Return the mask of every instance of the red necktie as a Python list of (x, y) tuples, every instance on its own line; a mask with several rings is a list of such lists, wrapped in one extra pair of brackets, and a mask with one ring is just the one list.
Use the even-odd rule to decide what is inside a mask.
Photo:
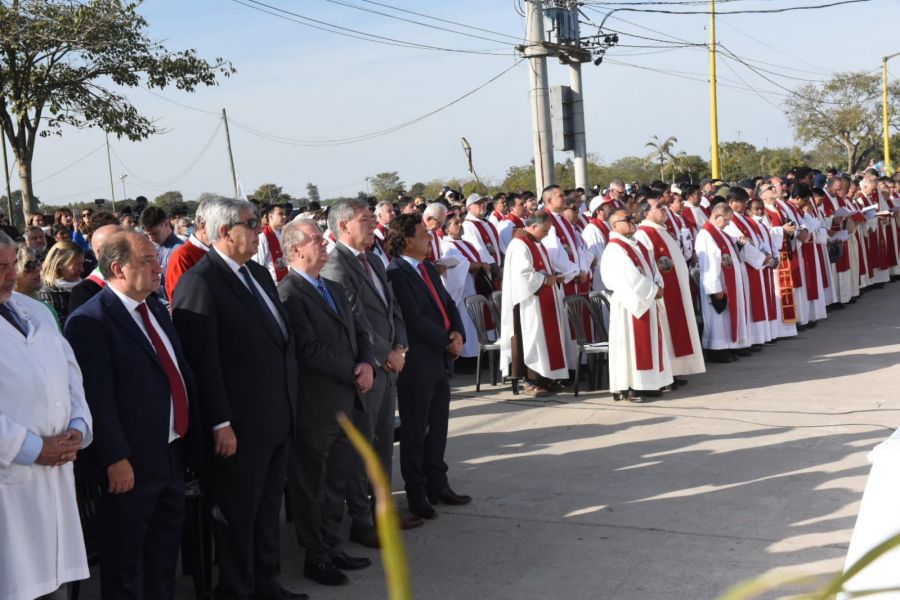
[(141, 316), (150, 339), (169, 382), (174, 410), (174, 428), (176, 433), (182, 437), (187, 433), (189, 419), (187, 393), (181, 376), (163, 341), (150, 320), (146, 303), (142, 303), (136, 308)]
[(437, 291), (426, 270), (424, 263), (420, 262), (418, 266), (418, 269), (421, 274), (425, 284), (437, 305), (441, 313), (444, 323), (444, 327), (445, 331), (449, 332), (451, 328), (451, 323), (449, 317)]

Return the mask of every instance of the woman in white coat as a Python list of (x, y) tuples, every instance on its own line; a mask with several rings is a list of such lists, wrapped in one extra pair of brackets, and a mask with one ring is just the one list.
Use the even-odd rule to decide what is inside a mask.
[(16, 249), (9, 237), (0, 233), (0, 355), (3, 359), (0, 363), (0, 598), (7, 600), (29, 600), (54, 592), (65, 583), (89, 577), (83, 538), (76, 501), (72, 461), (78, 448), (87, 446), (91, 440), (91, 416), (84, 397), (81, 373), (72, 351), (47, 307), (38, 301), (12, 291), (15, 281)]

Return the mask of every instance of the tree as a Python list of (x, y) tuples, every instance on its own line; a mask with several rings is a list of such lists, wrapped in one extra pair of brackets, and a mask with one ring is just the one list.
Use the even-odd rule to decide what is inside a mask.
[(168, 210), (172, 207), (184, 203), (183, 194), (179, 191), (168, 191), (156, 197), (153, 202), (155, 206)]
[[(803, 143), (831, 143), (843, 148), (846, 171), (854, 172), (864, 165), (873, 151), (879, 158), (881, 153), (876, 151), (880, 147), (882, 136), (882, 87), (880, 75), (863, 72), (843, 72), (820, 84), (807, 84), (800, 87), (786, 100), (787, 115), (798, 140)], [(891, 123), (895, 128), (900, 121), (900, 83), (894, 81), (889, 90), (890, 112), (893, 116)]]
[(307, 204), (310, 202), (321, 202), (320, 194), (318, 188), (315, 184), (311, 183), (307, 183), (306, 187), (308, 199)]
[(405, 193), (405, 185), (399, 176), (398, 171), (380, 173), (370, 178), (369, 182), (374, 196), (380, 200), (394, 202), (399, 194)]
[(172, 85), (183, 91), (192, 91), (199, 85), (215, 85), (217, 75), (229, 76), (234, 70), (229, 62), (218, 57), (211, 63), (199, 57), (194, 50), (170, 51), (159, 42), (148, 37), (148, 23), (136, 10), (140, 3), (114, 0), (0, 0), (0, 124), (9, 139), (17, 162), (25, 216), (37, 209), (33, 196), (32, 163), (37, 137), (60, 133), (63, 124), (81, 128), (98, 127), (117, 136), (139, 141), (161, 131), (156, 122), (140, 114), (127, 97), (113, 89), (142, 86), (159, 89)]
[[(672, 150), (678, 139), (672, 135), (662, 142), (655, 134), (652, 141), (646, 143), (645, 146), (651, 148), (651, 152), (648, 156), (646, 160), (655, 162), (659, 165), (660, 173), (660, 179), (665, 181), (665, 165), (674, 165), (675, 159)], [(674, 178), (674, 167), (673, 169), (673, 180)]]
[[(20, 230), (24, 230), (25, 220), (25, 214), (22, 210), (22, 194), (21, 190), (16, 190), (11, 193), (13, 208), (12, 214), (8, 215), (10, 224), (16, 227)], [(6, 212), (8, 207), (7, 196), (4, 194), (0, 199), (0, 211)], [(33, 200), (35, 207), (35, 212), (41, 211), (41, 204), (38, 198), (34, 196)]]
[(256, 191), (249, 196), (250, 199), (261, 203), (270, 204), (290, 202), (292, 198), (290, 195), (283, 192), (283, 188), (273, 183), (264, 183), (258, 187)]

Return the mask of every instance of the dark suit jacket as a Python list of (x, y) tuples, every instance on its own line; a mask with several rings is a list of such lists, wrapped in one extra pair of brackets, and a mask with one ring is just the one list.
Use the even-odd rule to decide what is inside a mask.
[(279, 311), (288, 333), (287, 340), (262, 310), (268, 310), (259, 303), (237, 274), (233, 272), (214, 248), (190, 270), (183, 274), (175, 290), (173, 306), (173, 319), (182, 341), (187, 359), (199, 381), (199, 402), (208, 439), (207, 451), (212, 451), (212, 427), (229, 420), (236, 434), (239, 449), (249, 444), (275, 444), (286, 441), (293, 425), (297, 393), (297, 367), (294, 352), (294, 339), (268, 271), (251, 260), (246, 264), (253, 278), (260, 284)]
[(85, 303), (103, 289), (100, 285), (89, 279), (84, 279), (73, 287), (70, 294), (69, 305), (70, 312), (74, 312), (79, 307)]
[(396, 380), (396, 373), (388, 374), (379, 368), (386, 362), (388, 355), (395, 346), (408, 346), (407, 333), (400, 308), (396, 301), (381, 260), (374, 253), (366, 253), (369, 264), (382, 286), (384, 298), (380, 295), (361, 262), (350, 249), (338, 242), (321, 273), (323, 277), (339, 283), (346, 293), (354, 314), (361, 318), (366, 325), (366, 332), (371, 343), (379, 375), (387, 375)]
[(333, 281), (325, 280), (325, 284), (338, 307), (340, 316), (334, 312), (314, 286), (292, 269), (277, 288), (296, 338), (296, 356), (300, 379), (299, 410), (302, 428), (311, 429), (335, 424), (335, 414), (342, 410), (349, 418), (356, 403), (363, 400), (356, 390), (354, 370), (357, 363), (366, 362), (376, 368), (371, 346), (363, 324), (353, 313), (343, 288)]
[[(396, 299), (401, 309), (406, 327), (409, 343), (405, 366), (398, 379), (398, 385), (426, 384), (448, 376), (452, 371), (453, 360), (445, 350), (449, 342), (440, 310), (418, 272), (404, 259), (398, 257), (393, 259), (387, 271)], [(425, 266), (443, 304), (451, 323), (451, 330), (465, 336), (463, 325), (455, 303), (445, 289), (440, 277), (432, 264), (425, 261)]]
[[(135, 473), (136, 481), (149, 480), (167, 475), (170, 467), (168, 448), (171, 402), (171, 391), (168, 380), (152, 344), (112, 290), (108, 286), (70, 315), (65, 326), (65, 333), (82, 371), (86, 396), (94, 422), (94, 442), (89, 448), (100, 476), (105, 479), (106, 467), (124, 458), (129, 458)], [(194, 376), (183, 354), (179, 338), (167, 311), (154, 294), (146, 299), (147, 305), (170, 341), (187, 390), (190, 414), (188, 434), (185, 438), (186, 457), (191, 466), (197, 467), (200, 445), (198, 436), (200, 421)]]

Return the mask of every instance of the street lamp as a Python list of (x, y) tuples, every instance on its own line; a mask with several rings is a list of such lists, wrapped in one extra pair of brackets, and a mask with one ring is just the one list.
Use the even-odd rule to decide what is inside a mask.
[(368, 176), (363, 179), (365, 179), (366, 187), (366, 193), (367, 197), (370, 196), (369, 185), (370, 176), (369, 178)]
[(885, 171), (887, 175), (891, 175), (893, 171), (891, 164), (890, 153), (889, 110), (888, 105), (888, 77), (887, 62), (892, 58), (900, 56), (899, 52), (884, 57), (882, 66), (883, 84), (883, 135), (884, 153)]
[(120, 177), (123, 193), (123, 202), (127, 200), (127, 196), (126, 192), (125, 181), (128, 175), (123, 173)]

